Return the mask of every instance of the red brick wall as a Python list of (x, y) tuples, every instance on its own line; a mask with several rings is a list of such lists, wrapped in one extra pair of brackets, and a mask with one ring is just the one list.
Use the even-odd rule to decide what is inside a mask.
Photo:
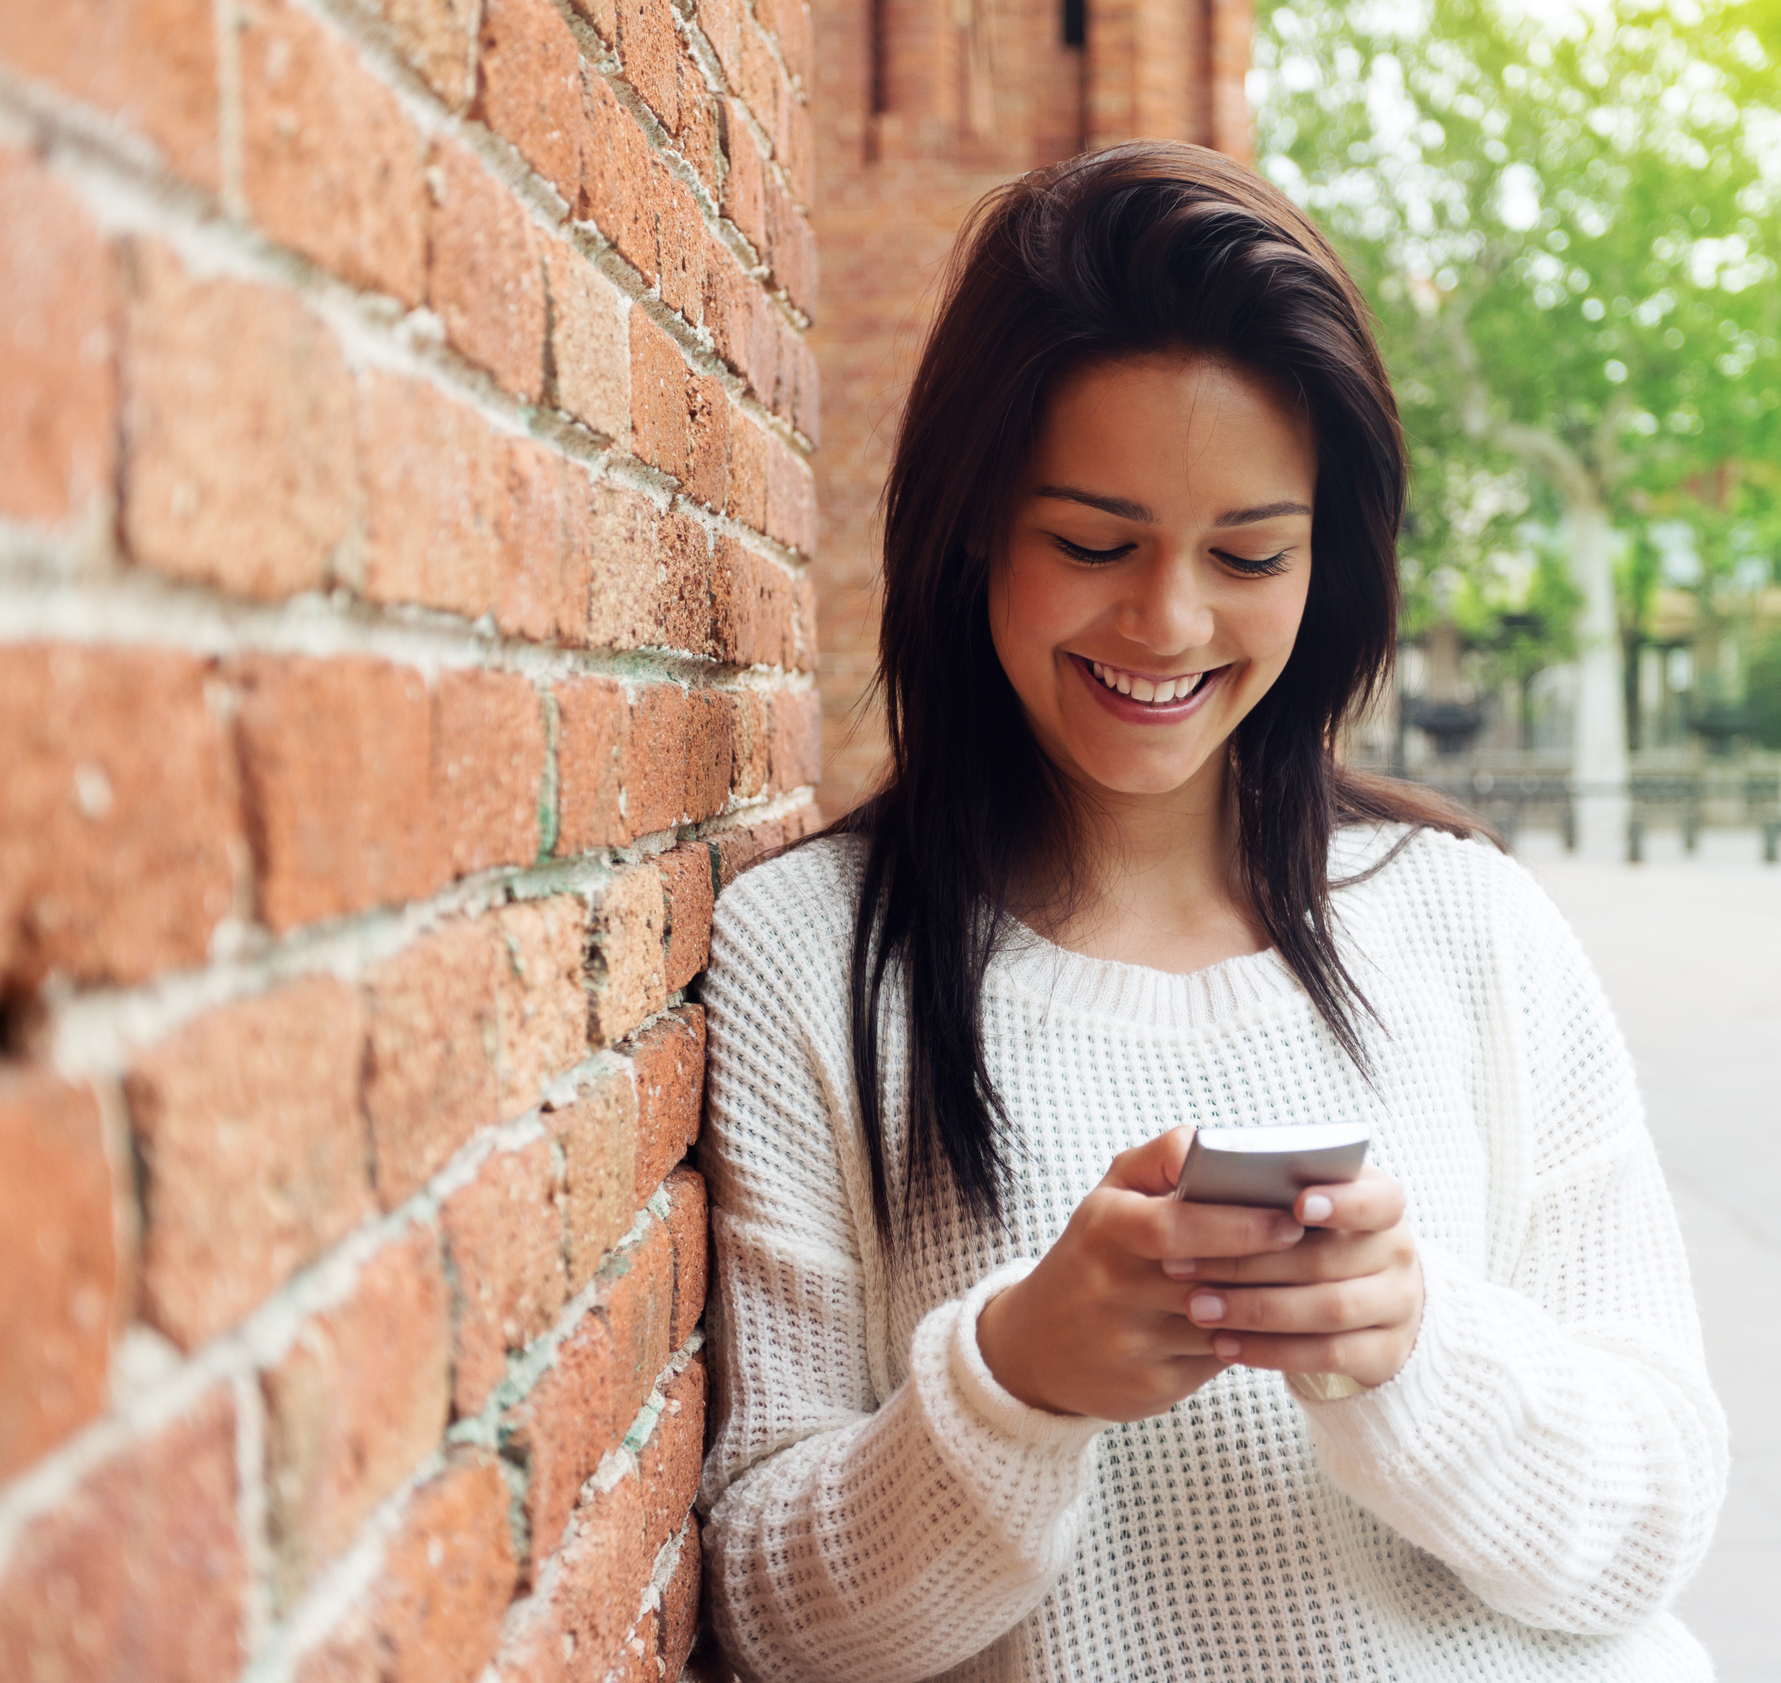
[(825, 266), (824, 311), (811, 337), (823, 378), (825, 439), (815, 463), (822, 529), (817, 567), (826, 776), (820, 792), (825, 810), (843, 812), (869, 781), (885, 750), (880, 714), (865, 704), (877, 657), (877, 510), (901, 401), (953, 237), (966, 211), (984, 193), (1012, 176), (1083, 150), (1141, 136), (1187, 139), (1246, 158), (1250, 141), (1244, 87), (1251, 29), (1249, 0), (1086, 0), (1086, 45), (1066, 46), (1062, 40), (1063, 0), (876, 0), (814, 0), (818, 78), (815, 224)]
[(0, 7), (0, 1193), (0, 1676), (12, 1683), (407, 1680), (677, 1678), (696, 1628), (706, 1246), (703, 1185), (682, 1160), (699, 1124), (704, 1022), (685, 992), (706, 959), (714, 886), (755, 850), (811, 825), (818, 758), (814, 606), (816, 371), (805, 337), (814, 298), (809, 19), (791, 0), (62, 0)]

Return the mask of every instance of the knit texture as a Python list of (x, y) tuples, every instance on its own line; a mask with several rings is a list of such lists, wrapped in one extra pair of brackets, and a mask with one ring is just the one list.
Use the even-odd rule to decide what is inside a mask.
[[(1695, 1680), (1712, 1676), (1707, 1655), (1665, 1607), (1705, 1552), (1725, 1482), (1725, 1423), (1708, 1384), (1682, 1247), (1617, 1025), (1572, 932), (1526, 872), (1490, 848), (1424, 832), (1374, 876), (1335, 893), (1346, 960), (1380, 1020), (1365, 1030), (1375, 1067), (1369, 1087), (1273, 951), (1182, 977), (1080, 956), (1026, 935), (993, 961), (982, 1002), (988, 1064), (1018, 1133), (1018, 1181), (1002, 1231), (985, 1230), (944, 1191), (921, 1208), (914, 1245), (892, 1270), (878, 1251), (851, 1069), (847, 974), (861, 844), (824, 840), (748, 872), (721, 897), (704, 995), (709, 1024), (708, 1126), (700, 1147), (712, 1198), (718, 1279), (711, 1314), (716, 1432), (702, 1493), (715, 1629), (738, 1670), (758, 1680), (1107, 1679)], [(1178, 1123), (1254, 1126), (1338, 1118), (1372, 1123), (1371, 1161), (1403, 1185), (1426, 1279), (1426, 1309), (1414, 1351), (1396, 1379), (1345, 1401), (1302, 1402), (1276, 1374), (1235, 1366), (1160, 1417), (1123, 1426), (1029, 1409), (998, 1386), (975, 1344), (977, 1312), (1047, 1250), (1115, 1155)], [(897, 997), (883, 1027), (892, 1186), (902, 1185), (908, 1022)], [(1397, 833), (1363, 829), (1340, 834), (1330, 864), (1337, 881), (1382, 855)]]

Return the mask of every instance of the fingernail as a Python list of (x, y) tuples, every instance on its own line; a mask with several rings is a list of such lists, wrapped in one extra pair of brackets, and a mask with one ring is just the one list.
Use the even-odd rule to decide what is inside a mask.
[(1163, 1260), (1162, 1267), (1166, 1276), (1173, 1279), (1185, 1279), (1196, 1273), (1199, 1265), (1197, 1259), (1172, 1258)]
[(1189, 1316), (1196, 1321), (1216, 1321), (1222, 1318), (1226, 1311), (1226, 1302), (1222, 1297), (1211, 1293), (1197, 1293), (1189, 1301)]
[(1325, 1220), (1333, 1213), (1333, 1202), (1328, 1196), (1320, 1194), (1311, 1194), (1304, 1199), (1303, 1212), (1306, 1221), (1315, 1222)]
[(1288, 1216), (1278, 1220), (1275, 1226), (1276, 1241), (1286, 1244), (1293, 1244), (1303, 1237), (1304, 1229), (1300, 1223)]
[(1240, 1355), (1241, 1347), (1240, 1341), (1236, 1336), (1226, 1333), (1213, 1338), (1213, 1351), (1221, 1360), (1233, 1361)]

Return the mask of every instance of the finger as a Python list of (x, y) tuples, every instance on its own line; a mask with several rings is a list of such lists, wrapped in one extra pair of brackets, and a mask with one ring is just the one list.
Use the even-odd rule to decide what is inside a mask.
[(1287, 1212), (1246, 1206), (1200, 1204), (1120, 1190), (1104, 1190), (1090, 1196), (1083, 1209), (1093, 1208), (1089, 1218), (1118, 1247), (1150, 1260), (1229, 1257), (1285, 1249), (1302, 1239), (1305, 1230)]
[(1367, 1386), (1379, 1385), (1399, 1373), (1409, 1352), (1403, 1335), (1396, 1329), (1376, 1328), (1323, 1336), (1282, 1336), (1248, 1333), (1222, 1332), (1213, 1339), (1213, 1353), (1223, 1362), (1288, 1373), (1343, 1374)]
[(1394, 1325), (1409, 1318), (1414, 1309), (1414, 1291), (1393, 1273), (1312, 1285), (1239, 1289), (1196, 1287), (1187, 1295), (1187, 1317), (1200, 1327), (1220, 1327), (1233, 1332), (1299, 1336), (1318, 1336)]
[(1293, 1213), (1304, 1225), (1339, 1231), (1382, 1231), (1398, 1224), (1405, 1211), (1405, 1197), (1399, 1184), (1376, 1169), (1368, 1168), (1353, 1182), (1306, 1188), (1295, 1201)]
[(1210, 1257), (1163, 1262), (1164, 1273), (1172, 1279), (1225, 1286), (1310, 1284), (1381, 1273), (1396, 1261), (1400, 1250), (1394, 1233), (1347, 1233), (1313, 1229), (1306, 1231), (1302, 1240), (1288, 1249), (1227, 1258)]
[(1139, 1146), (1117, 1154), (1102, 1181), (1103, 1186), (1154, 1196), (1171, 1195), (1175, 1190), (1194, 1130), (1187, 1125), (1167, 1131)]

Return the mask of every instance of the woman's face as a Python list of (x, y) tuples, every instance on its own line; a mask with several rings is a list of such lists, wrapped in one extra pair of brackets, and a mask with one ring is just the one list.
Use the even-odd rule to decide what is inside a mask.
[(1050, 403), (1016, 504), (1006, 553), (990, 574), (989, 601), (993, 646), (1045, 751), (1065, 772), (1110, 792), (1142, 796), (1175, 792), (1200, 777), (1223, 778), (1222, 744), (1280, 674), (1295, 643), (1309, 584), (1316, 454), (1309, 420), (1247, 374), (1211, 360), (1157, 354), (1090, 366), (1063, 383)]

